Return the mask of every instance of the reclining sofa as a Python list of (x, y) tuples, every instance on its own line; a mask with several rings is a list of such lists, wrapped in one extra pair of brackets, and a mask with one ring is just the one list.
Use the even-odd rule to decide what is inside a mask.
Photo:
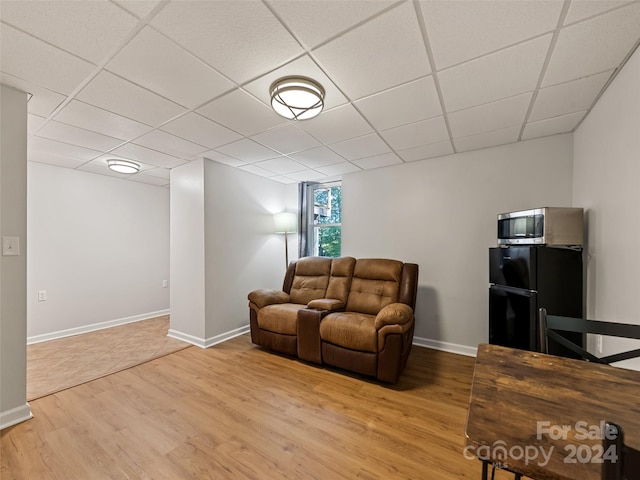
[(383, 382), (396, 383), (405, 366), (411, 349), (414, 330), (414, 315), (418, 278), (418, 265), (387, 259), (357, 259), (350, 257), (331, 258), (321, 257), (304, 257), (289, 264), (281, 291), (261, 289), (249, 293), (251, 342), (274, 351), (294, 356), (309, 362), (334, 366), (378, 379)]

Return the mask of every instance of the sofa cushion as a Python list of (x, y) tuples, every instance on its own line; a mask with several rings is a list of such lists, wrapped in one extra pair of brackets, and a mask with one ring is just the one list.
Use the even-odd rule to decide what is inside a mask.
[(303, 257), (296, 262), (295, 274), (290, 293), (291, 302), (293, 303), (306, 305), (312, 300), (325, 297), (331, 271), (332, 258), (322, 257)]
[(332, 262), (330, 276), (326, 294), (326, 298), (339, 300), (346, 304), (349, 293), (354, 268), (356, 261), (356, 259), (352, 257), (341, 257), (339, 258), (334, 258)]
[(320, 323), (320, 336), (322, 341), (331, 343), (342, 347), (360, 351), (377, 352), (377, 333), (374, 326), (375, 316), (352, 312), (340, 312), (327, 315)]
[(262, 329), (281, 334), (293, 335), (297, 335), (297, 314), (300, 309), (306, 308), (306, 305), (289, 303), (269, 305), (262, 308), (257, 312), (257, 318), (258, 326)]
[(380, 310), (389, 304), (398, 302), (400, 281), (402, 273), (403, 263), (395, 260), (379, 259), (358, 259), (355, 264), (353, 277), (346, 307), (346, 311), (363, 313), (376, 316)]

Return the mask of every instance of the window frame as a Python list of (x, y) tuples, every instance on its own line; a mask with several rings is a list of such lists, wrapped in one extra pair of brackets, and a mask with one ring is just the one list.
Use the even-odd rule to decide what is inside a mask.
[[(318, 256), (319, 252), (319, 234), (321, 229), (332, 227), (338, 227), (340, 230), (340, 246), (342, 243), (341, 230), (342, 222), (324, 223), (316, 223), (315, 218), (315, 191), (325, 189), (330, 191), (332, 188), (339, 187), (342, 195), (342, 182), (339, 180), (329, 182), (310, 184), (307, 193), (307, 207), (306, 212), (307, 238), (307, 242), (309, 253), (313, 256)], [(331, 193), (329, 193), (329, 209), (330, 205)], [(340, 218), (342, 218), (342, 209), (341, 207)]]

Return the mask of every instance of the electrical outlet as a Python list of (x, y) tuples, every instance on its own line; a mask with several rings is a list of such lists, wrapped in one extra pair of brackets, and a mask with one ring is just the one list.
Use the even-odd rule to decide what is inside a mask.
[(38, 291), (38, 301), (46, 301), (47, 299), (47, 292), (43, 290), (44, 291)]
[(603, 336), (601, 335), (597, 335), (596, 338), (596, 346), (597, 352), (601, 354), (603, 351)]

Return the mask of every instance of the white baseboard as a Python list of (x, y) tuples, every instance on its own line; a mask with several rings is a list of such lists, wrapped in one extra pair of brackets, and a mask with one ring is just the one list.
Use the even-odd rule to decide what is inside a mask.
[(27, 337), (27, 345), (33, 344), (46, 341), (53, 340), (76, 335), (104, 329), (135, 322), (170, 314), (170, 310), (168, 309), (153, 312), (102, 322), (44, 334)]
[(245, 325), (245, 326), (205, 339), (172, 329), (169, 330), (167, 335), (172, 338), (180, 340), (202, 348), (207, 348), (231, 339), (249, 332), (249, 325)]
[(477, 347), (473, 347), (435, 340), (413, 336), (413, 345), (439, 350), (462, 355), (474, 357), (477, 355)]
[(33, 417), (28, 402), (26, 404), (12, 409), (4, 412), (0, 412), (0, 430), (17, 424), (30, 419)]

